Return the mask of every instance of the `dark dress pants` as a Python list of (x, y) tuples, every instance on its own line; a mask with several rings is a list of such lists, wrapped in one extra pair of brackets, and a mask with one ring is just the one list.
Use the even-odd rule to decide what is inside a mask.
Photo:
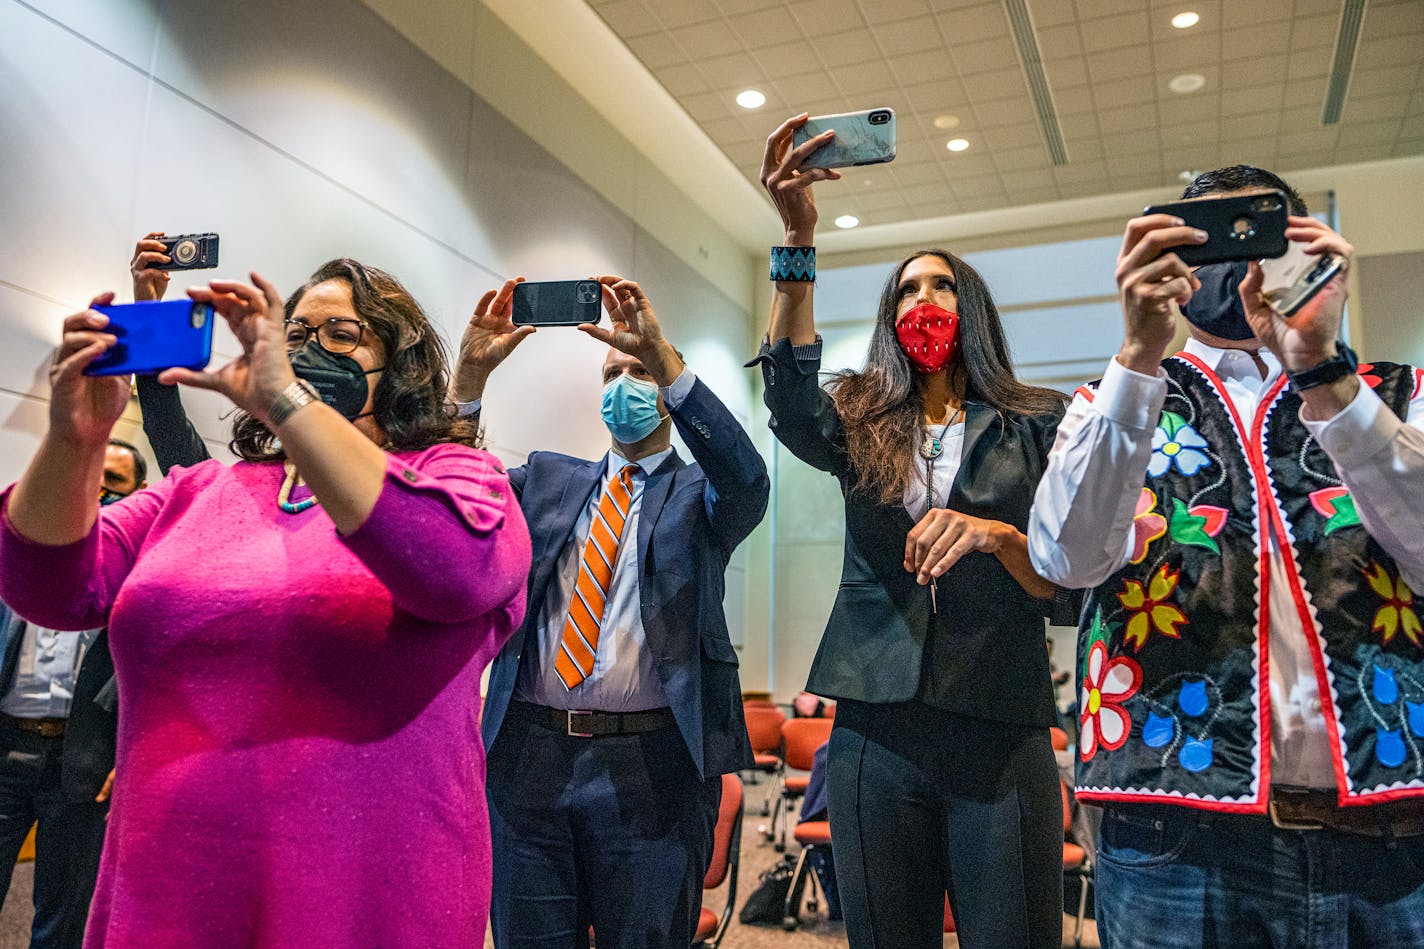
[(85, 925), (95, 885), (106, 825), (107, 803), (65, 800), (61, 793), (63, 739), (42, 737), (0, 725), (0, 900), (7, 893), (17, 855), (32, 824), (38, 819), (33, 891), (34, 912), (31, 949), (78, 949), (82, 944)]
[(1062, 805), (1048, 727), (1028, 728), (963, 717), (917, 703), (878, 705), (841, 701), (828, 747), (829, 814), (840, 899), (851, 949), (940, 949), (944, 900), (947, 891), (958, 928), (959, 944), (965, 949), (1058, 948), (1062, 932)]
[(701, 780), (675, 724), (646, 734), (589, 738), (571, 737), (531, 722), (513, 702), (488, 757), (487, 780), (493, 850), (492, 930), (497, 949), (568, 949), (587, 946), (588, 927), (595, 929), (599, 949), (686, 949), (695, 931), (720, 797), (720, 777)]

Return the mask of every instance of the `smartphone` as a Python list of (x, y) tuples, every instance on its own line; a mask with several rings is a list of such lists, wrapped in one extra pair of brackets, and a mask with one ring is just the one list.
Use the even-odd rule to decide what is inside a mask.
[(215, 233), (202, 233), (158, 238), (164, 245), (164, 254), (171, 258), (168, 263), (158, 263), (151, 265), (152, 269), (171, 271), (201, 269), (210, 269), (218, 267), (219, 235)]
[(196, 370), (206, 367), (211, 357), (214, 314), (212, 305), (181, 299), (170, 301), (155, 301), (93, 307), (111, 318), (105, 331), (117, 336), (117, 343), (84, 370), (85, 375), (152, 374), (175, 366)]
[(569, 281), (530, 282), (519, 283), (515, 286), (512, 303), (512, 322), (517, 325), (558, 326), (573, 326), (600, 323), (602, 311), (602, 286), (597, 280), (573, 280)]
[(1280, 190), (1250, 194), (1200, 198), (1146, 207), (1144, 214), (1170, 214), (1207, 233), (1208, 241), (1198, 245), (1181, 245), (1171, 249), (1185, 264), (1196, 266), (1225, 262), (1279, 257), (1287, 251), (1286, 229), (1288, 213), (1286, 197)]
[(1334, 254), (1310, 255), (1305, 252), (1306, 243), (1290, 242), (1287, 251), (1280, 257), (1260, 261), (1264, 277), (1261, 293), (1273, 310), (1285, 317), (1295, 314), (1340, 272), (1345, 264), (1345, 258)]
[(892, 162), (896, 153), (895, 113), (891, 108), (877, 108), (863, 111), (812, 117), (800, 128), (793, 132), (793, 148), (832, 128), (836, 133), (834, 138), (811, 153), (802, 163), (803, 168), (834, 168)]

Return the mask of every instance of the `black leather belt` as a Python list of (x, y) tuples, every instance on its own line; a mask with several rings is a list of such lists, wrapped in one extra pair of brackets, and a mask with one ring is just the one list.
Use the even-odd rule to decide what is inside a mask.
[(1276, 786), (1272, 788), (1269, 804), (1269, 815), (1273, 824), (1280, 829), (1303, 831), (1327, 830), (1373, 837), (1409, 837), (1424, 834), (1424, 800), (1416, 799), (1364, 806), (1340, 807), (1335, 792)]
[(564, 710), (522, 702), (512, 702), (521, 713), (540, 726), (574, 737), (595, 737), (647, 733), (667, 727), (676, 721), (670, 708), (664, 708), (628, 713), (610, 713), (598, 711)]
[(22, 718), (0, 713), (0, 725), (8, 727), (45, 738), (55, 739), (64, 737), (68, 720), (61, 718)]

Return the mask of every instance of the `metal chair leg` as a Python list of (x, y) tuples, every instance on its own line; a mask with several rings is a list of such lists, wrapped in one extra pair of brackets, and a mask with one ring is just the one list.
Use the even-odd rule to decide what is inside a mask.
[(805, 880), (809, 847), (803, 847), (799, 855), (788, 890), (783, 917), (783, 928), (787, 931), (794, 931), (800, 923), (799, 915), (802, 890)]
[(1082, 932), (1085, 918), (1088, 892), (1091, 880), (1091, 875), (1086, 865), (1079, 870), (1080, 889), (1079, 902), (1074, 935), (1074, 943), (1075, 949), (1081, 949), (1082, 941)]

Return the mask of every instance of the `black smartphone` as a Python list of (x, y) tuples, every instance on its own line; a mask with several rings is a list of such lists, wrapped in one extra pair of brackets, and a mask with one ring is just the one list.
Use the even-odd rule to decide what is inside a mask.
[(573, 280), (569, 281), (526, 282), (515, 285), (512, 303), (512, 322), (517, 325), (558, 326), (573, 326), (600, 323), (602, 311), (602, 286), (597, 280)]
[(1183, 219), (1186, 224), (1206, 232), (1209, 238), (1203, 244), (1175, 246), (1171, 249), (1185, 264), (1196, 266), (1233, 261), (1275, 258), (1284, 254), (1287, 248), (1286, 231), (1288, 207), (1285, 195), (1280, 190), (1249, 194), (1191, 199), (1146, 207), (1144, 214), (1169, 214)]
[(164, 253), (172, 259), (167, 263), (157, 263), (152, 265), (152, 269), (171, 271), (179, 270), (209, 269), (218, 267), (219, 236), (215, 233), (204, 233), (158, 238), (164, 245)]
[(198, 370), (204, 368), (211, 358), (214, 311), (211, 305), (184, 299), (169, 301), (153, 301), (93, 307), (111, 319), (104, 331), (117, 337), (116, 344), (83, 371), (87, 375), (152, 374), (175, 366)]

